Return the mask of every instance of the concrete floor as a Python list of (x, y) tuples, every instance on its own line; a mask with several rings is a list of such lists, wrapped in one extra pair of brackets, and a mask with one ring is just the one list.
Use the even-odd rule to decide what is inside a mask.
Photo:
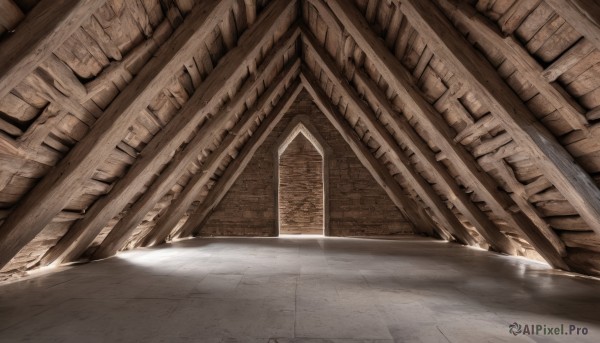
[[(567, 341), (600, 342), (600, 281), (556, 273), (543, 264), (421, 238), (408, 238), (398, 241), (369, 239), (294, 237), (290, 238), (236, 239), (195, 239), (155, 248), (127, 252), (108, 260), (70, 268), (18, 282), (0, 286), (0, 342), (354, 342), (562, 342)], [(572, 324), (587, 328), (587, 336), (513, 336), (509, 331), (509, 323), (551, 325)]]

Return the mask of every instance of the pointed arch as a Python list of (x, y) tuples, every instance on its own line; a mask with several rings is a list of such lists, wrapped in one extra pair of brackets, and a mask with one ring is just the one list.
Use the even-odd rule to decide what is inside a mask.
[(273, 148), (274, 164), (275, 171), (273, 175), (275, 194), (274, 200), (275, 204), (274, 208), (276, 221), (276, 233), (279, 234), (280, 228), (279, 197), (279, 164), (281, 156), (285, 151), (291, 142), (301, 133), (313, 146), (319, 153), (322, 157), (323, 195), (323, 233), (326, 237), (330, 235), (329, 211), (329, 165), (333, 151), (312, 123), (307, 115), (297, 115), (292, 120), (280, 136)]

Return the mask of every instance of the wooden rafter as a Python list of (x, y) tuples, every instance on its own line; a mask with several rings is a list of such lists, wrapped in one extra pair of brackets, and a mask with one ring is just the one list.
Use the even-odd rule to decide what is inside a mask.
[(288, 91), (278, 102), (270, 114), (266, 117), (258, 128), (240, 151), (236, 158), (230, 163), (224, 173), (213, 187), (198, 209), (191, 215), (181, 229), (181, 233), (180, 237), (184, 237), (197, 234), (201, 228), (200, 226), (204, 221), (208, 214), (212, 212), (248, 165), (255, 153), (291, 106), (302, 88), (298, 81), (290, 87)]
[(97, 9), (104, 5), (105, 0), (63, 0), (59, 1), (41, 1), (26, 17), (24, 21), (19, 24), (14, 34), (0, 45), (0, 99), (2, 99), (26, 77), (51, 55), (55, 49), (62, 45)]
[(153, 97), (167, 85), (171, 78), (183, 65), (185, 61), (192, 57), (196, 49), (208, 36), (218, 22), (231, 7), (231, 1), (208, 0), (196, 6), (190, 15), (194, 20), (185, 21), (176, 31), (166, 44), (161, 47), (154, 59), (150, 60), (124, 91), (119, 94), (97, 121), (90, 132), (82, 139), (54, 169), (52, 173), (45, 176), (17, 205), (0, 229), (0, 268), (4, 266), (19, 250), (29, 242), (66, 206), (73, 195), (79, 193), (78, 186), (91, 177), (97, 168), (110, 154), (125, 135), (136, 118)]
[[(247, 91), (237, 95), (230, 105), (224, 108), (200, 128), (193, 139), (176, 159), (172, 161), (166, 169), (120, 221), (114, 227), (93, 255), (92, 259), (99, 259), (112, 256), (126, 244), (128, 238), (142, 221), (146, 215), (175, 184), (183, 174), (187, 172), (187, 167), (217, 136), (227, 122), (233, 119), (237, 109), (243, 105), (251, 91), (255, 91), (258, 84), (257, 80), (263, 81), (262, 77), (249, 82), (251, 86), (246, 87)], [(288, 81), (299, 71), (300, 60), (296, 60), (282, 73), (281, 78), (273, 80), (277, 82)], [(267, 75), (270, 62), (265, 70), (261, 70), (261, 75)]]
[(376, 115), (366, 103), (360, 100), (357, 93), (345, 79), (325, 50), (320, 46), (313, 35), (306, 29), (302, 29), (303, 38), (314, 55), (315, 59), (330, 81), (335, 85), (336, 89), (348, 103), (354, 112), (358, 114), (369, 130), (372, 136), (385, 148), (391, 161), (399, 170), (408, 183), (435, 214), (437, 218), (447, 230), (454, 234), (460, 243), (476, 246), (477, 242), (449, 208), (443, 202), (432, 187), (415, 169), (391, 135), (377, 119)]
[(372, 154), (369, 150), (362, 142), (355, 131), (347, 122), (339, 111), (331, 102), (319, 85), (318, 81), (310, 71), (304, 68), (301, 74), (301, 78), (305, 88), (313, 98), (319, 108), (340, 134), (363, 165), (370, 173), (374, 179), (388, 195), (392, 201), (399, 209), (403, 209), (409, 219), (413, 221), (419, 231), (430, 234), (437, 230), (440, 236), (447, 238), (447, 235), (443, 231), (439, 231), (437, 227), (427, 216), (423, 217), (422, 212), (418, 212), (419, 204), (406, 196), (404, 192), (398, 183), (386, 169)]
[[(241, 43), (225, 55), (222, 60), (181, 109), (177, 120), (170, 121), (150, 142), (144, 149), (147, 153), (138, 158), (127, 174), (117, 183), (109, 195), (99, 200), (91, 209), (85, 219), (75, 224), (56, 246), (51, 249), (42, 260), (43, 264), (75, 259), (81, 255), (110, 219), (116, 216), (142, 189), (169, 159), (171, 154), (187, 139), (206, 116), (244, 75), (247, 71), (248, 64), (259, 55), (263, 46), (270, 40), (280, 22), (293, 8), (293, 2), (277, 1), (267, 8), (257, 23), (240, 37)], [(297, 36), (293, 29), (288, 33), (292, 36)]]
[(400, 137), (403, 143), (419, 157), (419, 161), (435, 176), (437, 184), (445, 191), (448, 198), (469, 221), (489, 244), (494, 250), (512, 255), (517, 255), (516, 247), (507, 237), (500, 232), (498, 228), (479, 207), (470, 200), (468, 195), (462, 190), (444, 166), (437, 161), (435, 154), (407, 120), (396, 113), (386, 97), (376, 84), (361, 69), (355, 69), (355, 78), (362, 86), (365, 92), (371, 96), (388, 119), (388, 123), (394, 131), (402, 133)]
[(389, 51), (382, 42), (372, 31), (361, 13), (354, 6), (347, 6), (339, 0), (333, 0), (328, 3), (362, 50), (367, 54), (385, 80), (404, 102), (404, 111), (408, 111), (416, 117), (426, 130), (439, 137), (436, 141), (438, 146), (452, 162), (467, 182), (486, 202), (499, 218), (506, 218), (512, 226), (522, 231), (537, 251), (550, 263), (556, 268), (569, 269), (561, 257), (565, 252), (564, 246), (555, 233), (549, 230), (543, 231), (534, 225), (531, 220), (521, 212), (512, 213), (509, 209), (515, 207), (513, 202), (506, 193), (500, 191), (495, 181), (487, 174), (481, 171), (473, 156), (465, 150), (463, 146), (453, 142), (453, 131), (417, 89), (416, 84), (411, 75)]
[[(542, 75), (548, 82), (554, 82), (565, 72), (570, 69), (595, 50), (594, 44), (593, 46), (587, 38), (583, 38), (570, 48), (550, 65), (543, 70)], [(590, 112), (588, 112), (587, 116), (589, 120), (596, 119), (598, 118), (590, 118)]]
[(268, 106), (274, 102), (278, 96), (284, 93), (285, 87), (297, 76), (299, 69), (299, 59), (285, 72), (280, 74), (265, 91), (251, 108), (249, 108), (235, 126), (223, 140), (217, 149), (211, 153), (203, 163), (201, 168), (191, 179), (182, 191), (180, 195), (175, 199), (166, 212), (160, 217), (152, 231), (147, 234), (143, 239), (143, 245), (154, 245), (165, 241), (173, 229), (195, 200), (203, 188), (211, 179), (222, 161), (231, 151), (231, 150), (238, 142), (243, 133), (248, 131), (260, 114), (265, 112)]
[[(431, 171), (436, 179), (436, 183), (444, 189), (448, 198), (470, 222), (491, 246), (495, 250), (513, 255), (516, 254), (515, 246), (506, 236), (501, 233), (493, 222), (471, 201), (466, 193), (460, 189), (453, 178), (442, 164), (437, 161), (435, 155), (406, 119), (397, 114), (383, 92), (379, 88), (362, 69), (352, 68), (355, 72), (354, 77), (358, 84), (362, 86), (362, 90), (370, 96), (376, 103), (383, 115), (387, 117), (387, 121), (393, 131), (403, 133), (399, 136), (403, 143), (419, 156), (420, 161)], [(335, 27), (335, 32), (342, 32), (343, 28), (337, 19), (331, 20), (335, 17), (329, 8), (319, 0), (310, 0), (313, 5), (317, 6), (326, 23)], [(352, 61), (345, 61), (348, 65)]]
[(515, 66), (516, 70), (532, 84), (548, 102), (557, 109), (564, 119), (575, 130), (587, 130), (588, 123), (584, 115), (584, 109), (580, 106), (563, 90), (559, 90), (560, 86), (550, 84), (542, 75), (544, 70), (539, 64), (520, 44), (513, 36), (509, 36), (503, 37), (500, 32), (491, 25), (485, 17), (477, 13), (475, 9), (465, 4), (461, 4), (458, 8), (451, 4), (450, 0), (437, 0), (447, 12), (447, 13), (461, 24), (468, 28), (471, 36), (478, 41), (482, 41), (488, 46), (497, 49)]
[(481, 96), (493, 114), (498, 117), (507, 131), (518, 144), (526, 148), (534, 159), (538, 161), (540, 169), (544, 174), (573, 206), (593, 230), (600, 234), (600, 190), (591, 177), (578, 165), (574, 162), (572, 157), (548, 130), (538, 121), (521, 100), (500, 77), (496, 71), (464, 38), (432, 2), (408, 0), (402, 3), (403, 10), (417, 30), (425, 37), (437, 55), (443, 60)]
[[(104, 0), (42, 0), (25, 15), (9, 0), (14, 17), (0, 25), (7, 29), (0, 44), (0, 99), (0, 109), (10, 116), (0, 120), (0, 188), (10, 209), (0, 209), (0, 269), (27, 268), (76, 260), (84, 255), (94, 259), (108, 258), (124, 247), (154, 246), (171, 238), (197, 235), (304, 87), (361, 162), (416, 231), (473, 246), (486, 241), (492, 250), (514, 255), (527, 255), (528, 243), (555, 268), (596, 273), (583, 259), (593, 260), (600, 231), (600, 178), (585, 171), (598, 167), (593, 155), (600, 107), (588, 111), (563, 87), (575, 78), (570, 88), (579, 89), (586, 107), (593, 108), (593, 71), (583, 72), (600, 48), (600, 3), (594, 0), (517, 0), (498, 14), (481, 0), (476, 6), (461, 0), (398, 0), (357, 2), (340, 0), (271, 0), (184, 0), (164, 6), (112, 6)], [(546, 22), (526, 47), (516, 38), (534, 33), (528, 24)], [(106, 230), (108, 234), (94, 253), (89, 247)], [(135, 31), (121, 38), (114, 28), (122, 25)], [(554, 60), (547, 64), (539, 62), (527, 49)], [(546, 114), (540, 120), (528, 106), (538, 107)]]

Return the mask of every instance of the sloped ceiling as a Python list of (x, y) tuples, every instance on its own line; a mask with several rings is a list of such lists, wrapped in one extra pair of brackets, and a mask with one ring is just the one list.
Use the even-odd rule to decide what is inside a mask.
[(0, 14), (0, 264), (4, 273), (76, 260), (82, 257), (105, 258), (125, 248), (156, 244), (197, 233), (201, 222), (216, 206), (301, 89), (305, 88), (381, 186), (423, 233), (504, 253), (544, 259), (555, 268), (600, 275), (600, 124), (600, 24), (600, 6), (591, 1), (435, 0), (396, 0), (206, 1), (85, 1), (41, 2), (32, 8), (11, 0), (10, 10)]

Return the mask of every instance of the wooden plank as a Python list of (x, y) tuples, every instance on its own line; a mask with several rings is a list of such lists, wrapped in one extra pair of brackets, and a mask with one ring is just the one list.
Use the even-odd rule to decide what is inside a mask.
[(555, 82), (560, 76), (578, 63), (584, 58), (593, 52), (595, 48), (588, 39), (582, 38), (574, 45), (542, 72), (542, 76), (549, 82)]
[(19, 128), (5, 120), (1, 118), (0, 119), (0, 130), (3, 131), (9, 135), (15, 137), (20, 137), (23, 133), (23, 131)]
[(87, 91), (85, 87), (70, 68), (53, 54), (50, 54), (44, 62), (40, 64), (40, 67), (46, 71), (54, 80), (54, 86), (58, 88), (62, 92), (67, 95), (72, 96), (76, 99), (81, 99), (87, 95)]
[(244, 0), (245, 6), (246, 20), (249, 27), (253, 25), (256, 20), (257, 15), (256, 0)]
[(189, 217), (187, 221), (182, 227), (180, 237), (185, 237), (189, 235), (196, 235), (201, 229), (201, 225), (204, 221), (209, 213), (212, 212), (248, 165), (255, 153), (291, 106), (295, 99), (302, 89), (299, 83), (295, 83), (285, 95), (281, 98), (268, 116), (263, 121), (232, 162), (228, 165), (226, 170), (213, 187), (198, 209)]
[(576, 247), (583, 248), (595, 251), (600, 253), (600, 237), (596, 233), (591, 231), (585, 232), (565, 232), (560, 235), (561, 239), (565, 241), (566, 245), (570, 247)]
[[(143, 239), (142, 245), (152, 245), (159, 244), (165, 241), (176, 225), (185, 214), (203, 188), (211, 179), (216, 171), (220, 166), (223, 159), (228, 156), (233, 148), (238, 144), (238, 140), (242, 133), (247, 132), (260, 114), (265, 112), (270, 105), (275, 101), (277, 96), (283, 93), (284, 87), (292, 80), (291, 76), (296, 76), (295, 71), (294, 74), (288, 75), (281, 74), (269, 87), (254, 104), (241, 118), (231, 130), (218, 147), (203, 162), (202, 166), (191, 179), (176, 199), (165, 213), (160, 217), (152, 231), (147, 234)], [(291, 87), (289, 92), (295, 92), (295, 88)]]
[(526, 19), (531, 12), (540, 4), (541, 0), (516, 0), (513, 4), (498, 20), (498, 24), (500, 27), (503, 33), (508, 35), (513, 33)]
[(402, 7), (418, 29), (421, 34), (428, 38), (437, 55), (453, 68), (456, 73), (469, 84), (502, 122), (504, 127), (518, 144), (528, 149), (544, 174), (565, 197), (594, 231), (600, 233), (600, 190), (591, 177), (581, 167), (573, 162), (573, 158), (557, 140), (536, 118), (519, 98), (501, 78), (493, 68), (454, 27), (434, 4), (428, 1), (408, 0)]
[[(340, 0), (333, 0), (328, 3), (358, 44), (367, 54), (385, 80), (396, 92), (403, 101), (406, 111), (414, 115), (426, 131), (437, 134), (436, 144), (448, 157), (453, 163), (469, 186), (473, 188), (478, 195), (483, 198), (498, 217), (507, 219), (513, 227), (521, 230), (535, 248), (556, 268), (568, 269), (558, 250), (522, 212), (513, 213), (508, 210), (515, 205), (506, 193), (499, 191), (496, 183), (489, 175), (482, 171), (472, 156), (467, 152), (463, 146), (456, 145), (453, 141), (454, 132), (417, 89), (415, 82), (409, 73), (389, 51), (370, 29), (363, 17), (353, 6), (344, 6)], [(431, 45), (435, 52), (439, 50), (438, 45)], [(448, 27), (445, 31), (451, 31), (455, 28)], [(469, 46), (462, 49), (473, 49)], [(409, 14), (408, 18), (416, 18)], [(463, 73), (471, 73), (470, 70)]]
[(375, 140), (382, 145), (384, 151), (388, 151), (388, 155), (396, 167), (415, 191), (435, 214), (438, 220), (442, 222), (445, 228), (456, 236), (460, 243), (468, 245), (476, 245), (477, 241), (473, 238), (451, 210), (443, 202), (430, 184), (417, 172), (391, 135), (378, 121), (376, 115), (366, 103), (359, 100), (359, 96), (356, 92), (344, 78), (324, 49), (319, 44), (314, 36), (306, 29), (302, 29), (303, 38), (313, 53), (316, 61), (328, 78), (347, 102), (352, 111), (357, 114), (365, 124)]
[(58, 0), (56, 1), (42, 1), (37, 5), (33, 9), (19, 25), (15, 32), (0, 45), (0, 100), (14, 88), (56, 49), (78, 29), (97, 9), (104, 5), (105, 0)]
[(363, 165), (370, 173), (374, 179), (382, 188), (399, 209), (403, 209), (405, 213), (405, 217), (411, 220), (419, 231), (431, 235), (437, 230), (437, 227), (428, 215), (417, 210), (421, 207), (414, 201), (406, 196), (403, 190), (398, 183), (380, 162), (373, 156), (369, 150), (362, 142), (356, 132), (344, 118), (337, 108), (333, 105), (320, 86), (314, 75), (307, 70), (303, 70), (301, 74), (301, 78), (305, 88), (311, 95), (319, 108), (341, 135)]
[(600, 49), (600, 5), (597, 1), (583, 0), (545, 0), (545, 2), (553, 8), (566, 22), (572, 26), (598, 49)]
[(567, 254), (564, 244), (554, 232), (547, 222), (543, 219), (535, 208), (528, 199), (525, 187), (517, 180), (511, 167), (502, 159), (496, 159), (494, 164), (497, 166), (496, 171), (498, 173), (498, 177), (502, 179), (512, 191), (511, 197), (519, 207), (536, 226), (551, 242), (554, 247), (563, 255)]
[[(233, 119), (239, 108), (244, 105), (246, 99), (264, 80), (260, 79), (258, 83), (250, 81), (251, 87), (245, 87), (244, 91), (240, 94), (230, 103), (200, 128), (196, 135), (181, 152), (177, 154), (173, 160), (151, 186), (123, 217), (111, 231), (92, 256), (93, 259), (100, 259), (112, 256), (123, 247), (129, 237), (144, 218), (147, 213), (154, 208), (155, 204), (163, 198), (187, 170), (188, 166), (197, 159), (202, 150), (211, 144), (226, 124)], [(277, 85), (282, 82), (288, 82), (299, 71), (300, 61), (296, 59), (275, 81)], [(261, 75), (268, 75), (270, 71), (261, 70)]]
[(30, 77), (36, 82), (32, 88), (36, 90), (40, 96), (44, 98), (48, 101), (55, 104), (76, 117), (88, 126), (92, 126), (96, 121), (96, 117), (98, 117), (102, 114), (102, 110), (95, 106), (91, 106), (89, 110), (73, 99), (62, 94), (58, 89), (53, 86), (52, 80), (45, 76), (48, 76), (39, 70), (35, 70)]
[(27, 148), (35, 149), (39, 147), (57, 123), (60, 123), (63, 118), (68, 114), (56, 104), (50, 103), (27, 129), (18, 139), (18, 141), (22, 147)]
[[(293, 4), (280, 0), (266, 10), (255, 26), (244, 33), (238, 46), (227, 53), (216, 67), (201, 84), (177, 115), (178, 120), (172, 120), (160, 131), (144, 149), (147, 153), (142, 155), (113, 189), (109, 195), (101, 199), (91, 208), (83, 221), (77, 223), (59, 243), (48, 252), (41, 262), (45, 265), (52, 263), (58, 263), (78, 258), (101, 231), (107, 222), (117, 215), (145, 186), (152, 178), (169, 160), (171, 155), (193, 132), (206, 116), (236, 84), (246, 74), (248, 63), (256, 58), (264, 45), (272, 40), (272, 36), (287, 13), (293, 9)], [(293, 27), (283, 41), (288, 44), (299, 34)], [(264, 74), (257, 77), (257, 85), (265, 79), (273, 66), (263, 68)]]
[(186, 21), (160, 50), (157, 54), (133, 80), (131, 84), (113, 101), (88, 134), (70, 151), (66, 157), (23, 198), (0, 228), (0, 269), (4, 266), (18, 251), (36, 236), (68, 203), (72, 195), (78, 193), (83, 181), (91, 178), (96, 169), (108, 156), (122, 139), (142, 110), (159, 91), (170, 82), (172, 76), (183, 67), (185, 61), (192, 57), (197, 48), (216, 25), (221, 17), (230, 7), (230, 1), (209, 0), (196, 7), (192, 16), (195, 20)]
[(587, 121), (581, 108), (575, 108), (573, 99), (565, 99), (566, 92), (560, 92), (547, 81), (542, 75), (543, 69), (535, 59), (520, 44), (515, 38), (511, 36), (503, 37), (487, 19), (476, 12), (475, 9), (464, 4), (457, 8), (448, 0), (438, 0), (442, 7), (449, 16), (468, 29), (473, 40), (478, 41), (484, 41), (486, 46), (493, 47), (506, 57), (522, 76), (536, 88), (545, 99), (561, 113), (563, 119), (575, 130), (587, 130)]
[(600, 119), (600, 106), (597, 107), (587, 113), (586, 117), (590, 120), (595, 120)]
[(454, 141), (460, 143), (464, 145), (468, 145), (479, 139), (483, 136), (487, 134), (493, 129), (499, 125), (496, 117), (491, 114), (487, 114), (476, 122), (468, 126), (454, 137)]

